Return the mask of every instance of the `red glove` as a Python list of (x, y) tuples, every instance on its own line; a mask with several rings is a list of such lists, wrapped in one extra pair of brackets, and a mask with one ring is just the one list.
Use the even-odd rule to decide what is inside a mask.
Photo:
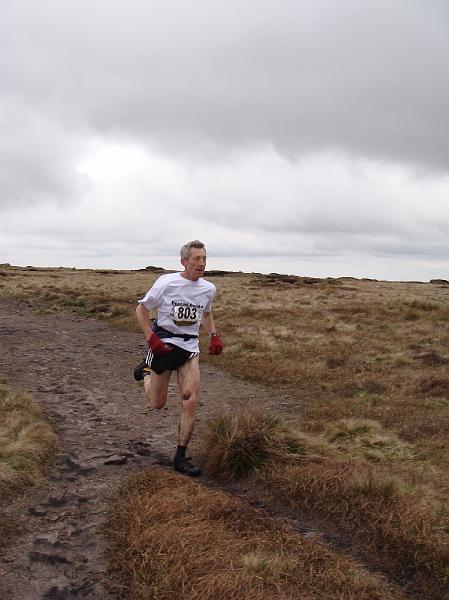
[(148, 344), (149, 348), (153, 351), (154, 355), (160, 355), (165, 354), (172, 349), (166, 345), (154, 332), (148, 339)]
[(222, 351), (224, 347), (223, 343), (217, 334), (216, 333), (211, 335), (211, 339), (209, 347), (209, 354), (212, 355), (219, 355)]

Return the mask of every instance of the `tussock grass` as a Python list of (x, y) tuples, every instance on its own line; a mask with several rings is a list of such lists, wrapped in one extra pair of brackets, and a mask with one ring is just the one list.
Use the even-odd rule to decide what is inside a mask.
[[(204, 439), (205, 468), (209, 473), (220, 477), (252, 473), (267, 490), (276, 490), (276, 497), (298, 511), (298, 515), (308, 514), (321, 521), (323, 526), (336, 527), (346, 535), (359, 552), (384, 571), (409, 581), (408, 587), (428, 594), (428, 598), (442, 598), (444, 591), (448, 592), (449, 562), (449, 537), (447, 529), (449, 520), (436, 514), (430, 506), (408, 491), (398, 478), (389, 477), (364, 460), (341, 456), (341, 442), (352, 445), (358, 441), (373, 443), (373, 437), (391, 448), (392, 440), (382, 435), (379, 424), (367, 421), (347, 421), (336, 424), (328, 436), (329, 441), (337, 444), (333, 453), (319, 441), (308, 437), (306, 444), (299, 433), (294, 433), (272, 416), (258, 412), (253, 414), (233, 416), (220, 416), (212, 422)], [(290, 458), (292, 454), (308, 456), (309, 460), (295, 461)], [(302, 440), (303, 444), (297, 443), (295, 452), (291, 452), (292, 440)], [(317, 448), (325, 448), (325, 453), (317, 457)], [(245, 467), (236, 469), (237, 463)], [(394, 444), (400, 444), (398, 440), (393, 439)]]
[(14, 492), (20, 491), (29, 486), (34, 485), (42, 480), (46, 468), (53, 458), (57, 449), (57, 437), (49, 425), (44, 419), (40, 409), (30, 396), (19, 390), (14, 389), (4, 384), (0, 384), (0, 501), (4, 500)]
[(10, 387), (4, 384), (0, 384), (0, 546), (11, 532), (11, 526), (1, 514), (1, 510), (13, 496), (29, 487), (37, 484), (43, 480), (46, 470), (53, 459), (58, 447), (57, 437), (48, 423), (44, 419), (38, 406), (30, 396), (19, 390)]
[(300, 460), (309, 460), (322, 455), (329, 451), (324, 440), (320, 440), (302, 432), (293, 431), (287, 424), (273, 415), (257, 408), (250, 409), (233, 413), (222, 413), (209, 423), (202, 436), (202, 458), (205, 470), (221, 478), (240, 478), (287, 463)]
[(144, 600), (198, 600), (222, 598), (238, 600), (321, 600), (328, 598), (339, 600), (405, 600), (405, 596), (390, 586), (380, 577), (368, 572), (332, 550), (281, 527), (263, 512), (221, 492), (210, 490), (195, 482), (161, 470), (149, 470), (132, 478), (122, 492), (117, 505), (107, 523), (110, 569), (113, 580), (111, 592), (123, 599)]

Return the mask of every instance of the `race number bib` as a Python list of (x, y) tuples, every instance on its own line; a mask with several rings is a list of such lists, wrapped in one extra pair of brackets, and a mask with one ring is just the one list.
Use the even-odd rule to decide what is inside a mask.
[(176, 305), (173, 310), (174, 314), (173, 319), (176, 325), (181, 326), (187, 326), (195, 324), (197, 321), (199, 316), (197, 307), (188, 305)]

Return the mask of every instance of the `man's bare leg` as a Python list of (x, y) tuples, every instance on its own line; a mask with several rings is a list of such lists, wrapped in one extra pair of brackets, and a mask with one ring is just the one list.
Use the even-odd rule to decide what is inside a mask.
[(196, 409), (198, 404), (200, 379), (199, 361), (199, 357), (195, 357), (187, 362), (179, 368), (177, 373), (179, 386), (182, 397), (182, 406), (179, 427), (179, 434), (177, 451), (174, 460), (174, 469), (190, 476), (196, 476), (201, 474), (201, 470), (197, 467), (191, 464), (185, 455), (186, 449), (191, 437), (194, 428), (196, 416)]
[(159, 375), (153, 371), (151, 374), (144, 377), (144, 385), (145, 395), (149, 401), (151, 406), (156, 409), (160, 409), (164, 407), (167, 401), (168, 388), (170, 379), (171, 371), (167, 371)]
[(187, 446), (189, 442), (195, 425), (196, 413), (199, 397), (200, 374), (199, 363), (199, 357), (197, 356), (185, 363), (177, 370), (178, 383), (182, 398), (182, 407), (179, 428), (179, 438), (178, 443), (183, 446)]

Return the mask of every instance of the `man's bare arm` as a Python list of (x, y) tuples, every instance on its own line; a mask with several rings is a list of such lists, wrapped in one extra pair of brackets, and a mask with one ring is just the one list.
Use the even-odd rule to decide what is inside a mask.
[(138, 323), (141, 329), (145, 336), (145, 339), (148, 340), (152, 333), (151, 324), (149, 313), (148, 309), (142, 304), (138, 304), (136, 311), (136, 315)]
[(216, 331), (213, 317), (212, 312), (208, 312), (210, 313), (204, 313), (203, 315), (202, 324), (203, 324), (207, 332), (210, 336), (212, 333), (216, 333)]

